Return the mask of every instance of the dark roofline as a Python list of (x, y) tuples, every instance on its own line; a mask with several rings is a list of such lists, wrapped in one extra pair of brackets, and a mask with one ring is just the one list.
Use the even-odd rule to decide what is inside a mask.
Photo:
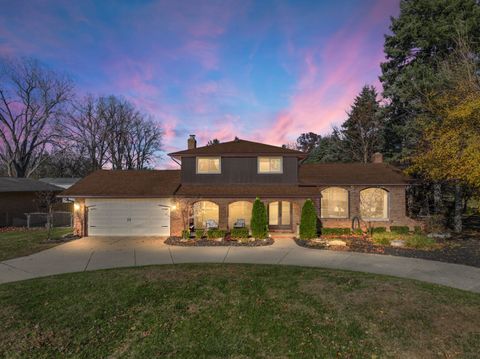
[[(231, 157), (242, 156), (251, 157), (253, 154), (258, 155), (270, 155), (275, 154), (287, 156), (292, 156), (304, 158), (309, 154), (299, 151), (263, 143), (259, 142), (251, 141), (240, 139), (235, 139), (235, 140), (224, 142), (217, 144), (207, 146), (203, 146), (169, 153), (167, 155), (173, 158), (194, 156), (198, 155), (202, 155), (209, 156), (218, 155), (224, 157)], [(218, 152), (208, 153), (201, 153), (206, 148), (210, 148), (221, 147), (226, 144), (236, 143), (237, 142), (249, 143), (253, 145), (259, 145), (267, 147), (278, 151), (274, 152), (267, 152), (263, 151), (251, 152), (230, 152), (228, 153), (222, 152), (220, 148)]]

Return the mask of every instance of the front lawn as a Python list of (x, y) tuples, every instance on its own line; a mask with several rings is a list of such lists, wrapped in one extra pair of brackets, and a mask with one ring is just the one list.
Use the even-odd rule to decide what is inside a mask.
[(295, 267), (248, 265), (175, 265), (111, 270), (71, 274), (0, 285), (0, 357), (138, 357), (151, 358), (234, 357), (238, 358), (261, 357), (290, 357), (349, 358), (397, 357), (421, 358), (436, 357), (475, 358), (480, 351), (480, 295), (453, 289), (407, 280), (359, 273)]
[[(46, 242), (47, 234), (45, 229), (28, 230), (22, 229), (5, 232), (0, 232), (0, 262), (9, 259), (32, 254), (49, 248), (59, 244), (51, 241), (51, 243)], [(52, 231), (52, 239), (59, 239), (64, 235), (72, 232), (72, 228), (54, 228)]]

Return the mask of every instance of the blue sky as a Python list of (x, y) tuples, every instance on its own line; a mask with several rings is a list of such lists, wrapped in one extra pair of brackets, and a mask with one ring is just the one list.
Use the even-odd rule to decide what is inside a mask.
[(33, 56), (55, 69), (68, 73), (74, 79), (79, 94), (118, 95), (131, 100), (143, 111), (150, 114), (165, 131), (165, 152), (185, 148), (187, 134), (197, 134), (201, 145), (213, 137), (228, 141), (235, 136), (275, 144), (291, 142), (302, 132), (328, 133), (333, 125), (341, 123), (354, 97), (364, 84), (372, 84), (381, 90), (378, 80), (383, 53), (383, 40), (392, 16), (397, 16), (399, 11), (398, 0), (278, 1), (259, 0), (255, 1), (78, 1), (0, 0), (2, 11), (0, 15), (0, 56)]

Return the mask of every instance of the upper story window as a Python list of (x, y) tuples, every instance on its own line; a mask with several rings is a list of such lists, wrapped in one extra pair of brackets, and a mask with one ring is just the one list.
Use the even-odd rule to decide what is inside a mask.
[(221, 173), (221, 158), (219, 157), (197, 157), (196, 162), (196, 172), (199, 174), (217, 174)]
[(283, 173), (283, 158), (281, 157), (258, 157), (258, 173), (264, 173), (266, 174), (271, 173), (275, 174), (276, 173)]

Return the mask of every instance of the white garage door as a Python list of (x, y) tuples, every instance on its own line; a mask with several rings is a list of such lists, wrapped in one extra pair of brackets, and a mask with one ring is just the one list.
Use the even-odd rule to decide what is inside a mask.
[(166, 199), (87, 199), (86, 204), (88, 208), (88, 236), (170, 236), (170, 200)]

